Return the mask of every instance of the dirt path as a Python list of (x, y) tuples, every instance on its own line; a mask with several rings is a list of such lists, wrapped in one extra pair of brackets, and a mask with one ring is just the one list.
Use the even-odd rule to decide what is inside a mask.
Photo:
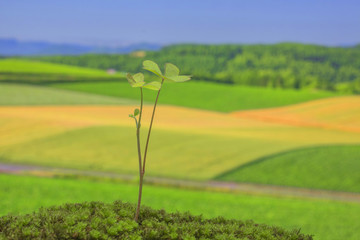
[[(360, 203), (360, 193), (341, 192), (324, 190), (310, 189), (291, 187), (266, 185), (256, 184), (242, 183), (211, 181), (196, 181), (165, 178), (147, 176), (145, 179), (147, 184), (184, 188), (216, 191), (221, 192), (233, 192), (254, 194), (276, 196), (281, 196), (307, 198), (334, 200)], [(20, 175), (31, 175), (47, 177), (51, 177), (59, 175), (67, 176), (83, 176), (99, 178), (105, 177), (124, 181), (136, 181), (136, 176), (104, 172), (78, 170), (25, 165), (5, 164), (0, 162), (0, 174), (2, 173)]]

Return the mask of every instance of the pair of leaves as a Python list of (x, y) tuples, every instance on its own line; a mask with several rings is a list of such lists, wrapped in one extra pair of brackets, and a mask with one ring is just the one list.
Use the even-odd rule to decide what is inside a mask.
[[(183, 75), (179, 75), (180, 71), (174, 64), (168, 63), (165, 64), (165, 68), (164, 75), (161, 71), (158, 65), (154, 62), (149, 60), (145, 60), (143, 63), (143, 68), (155, 74), (161, 78), (167, 81), (174, 82), (183, 82), (187, 81), (191, 79), (191, 76)], [(129, 73), (127, 73), (127, 79), (129, 83), (132, 87), (138, 87), (145, 88), (158, 91), (161, 87), (161, 83), (156, 81), (151, 82), (147, 84), (144, 80), (144, 75), (141, 73), (139, 73), (132, 75)]]
[(139, 115), (140, 111), (137, 107), (136, 109), (135, 109), (133, 114), (129, 114), (129, 117), (134, 118), (138, 115)]
[(127, 79), (129, 83), (132, 87), (139, 87), (146, 88), (152, 90), (158, 90), (161, 88), (161, 84), (160, 83), (155, 81), (148, 83), (147, 84), (144, 80), (144, 75), (141, 73), (139, 73), (132, 75), (129, 73), (127, 73)]
[(143, 68), (157, 75), (165, 80), (172, 82), (183, 82), (187, 81), (191, 79), (191, 76), (183, 75), (179, 75), (180, 71), (174, 64), (168, 63), (165, 64), (165, 68), (164, 75), (161, 71), (158, 65), (154, 62), (149, 60), (145, 60), (143, 63)]

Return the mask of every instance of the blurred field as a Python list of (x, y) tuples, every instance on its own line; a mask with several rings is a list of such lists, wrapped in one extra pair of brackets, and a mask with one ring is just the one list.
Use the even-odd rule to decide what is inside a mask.
[(246, 111), (234, 113), (234, 115), (240, 118), (254, 119), (266, 122), (272, 122), (281, 123), (289, 125), (317, 127), (322, 128), (329, 128), (356, 132), (360, 133), (360, 96), (349, 96), (347, 97), (322, 99), (305, 103), (273, 109), (269, 109)]
[[(209, 180), (214, 179), (346, 191), (359, 192), (359, 177), (356, 171), (359, 167), (360, 121), (360, 101), (358, 96), (343, 97), (338, 93), (322, 91), (263, 88), (193, 81), (182, 84), (166, 84), (160, 96), (160, 104), (155, 120), (148, 158), (146, 175), (198, 180)], [(0, 117), (0, 163), (24, 164), (112, 172), (137, 175), (136, 142), (134, 121), (127, 117), (138, 104), (139, 90), (130, 88), (121, 74), (109, 75), (104, 71), (70, 66), (14, 59), (0, 60)], [(228, 218), (249, 219), (259, 222), (291, 228), (301, 228), (304, 232), (316, 234), (315, 239), (358, 239), (360, 204), (353, 203), (258, 195), (216, 193), (145, 186), (143, 204), (158, 208), (164, 208), (170, 211), (189, 211), (211, 217), (222, 215)], [(96, 200), (108, 202), (119, 199), (135, 203), (138, 189), (136, 185), (93, 181), (38, 178), (29, 177), (0, 175), (0, 214), (30, 212), (42, 206), (90, 200)], [(145, 104), (142, 133), (144, 139), (152, 107)], [(148, 90), (145, 94), (145, 103), (154, 101), (155, 93)]]
[(246, 182), (277, 185), (283, 185), (307, 188), (313, 188), (334, 190), (356, 192), (360, 192), (360, 177), (359, 173), (360, 165), (360, 145), (355, 146), (330, 146), (306, 148), (278, 154), (261, 158), (224, 174), (216, 179), (220, 180)]
[(0, 105), (68, 105), (91, 104), (96, 104), (94, 105), (103, 104), (118, 104), (116, 105), (125, 104), (135, 104), (134, 100), (118, 98), (107, 96), (100, 96), (95, 94), (76, 92), (65, 90), (60, 89), (56, 89), (44, 86), (27, 85), (21, 84), (16, 84), (0, 83)]
[(15, 59), (0, 59), (0, 81), (11, 82), (41, 83), (48, 82), (80, 81), (111, 80), (116, 80), (120, 79), (124, 80), (124, 75), (120, 73), (109, 75), (106, 71), (88, 68), (58, 64), (35, 61)]
[[(146, 185), (144, 189), (143, 200), (144, 205), (173, 212), (178, 211), (189, 211), (195, 214), (202, 214), (206, 217), (215, 217), (220, 215), (228, 218), (245, 219), (252, 219), (256, 222), (282, 226), (290, 229), (297, 228), (306, 233), (315, 234), (315, 240), (336, 240), (340, 239), (355, 240), (359, 239), (359, 232), (360, 224), (358, 220), (360, 213), (360, 205), (356, 203), (346, 203), (342, 202), (311, 199), (303, 199), (283, 197), (272, 197), (261, 195), (253, 195), (209, 192), (159, 187)], [(15, 213), (28, 213), (36, 210), (41, 206), (45, 207), (53, 205), (57, 205), (67, 202), (98, 201), (111, 202), (115, 200), (129, 201), (135, 203), (138, 189), (137, 185), (107, 182), (98, 182), (86, 180), (56, 179), (4, 175), (0, 175), (0, 190), (2, 194), (0, 204), (0, 214)]]
[[(155, 176), (162, 176), (195, 179), (209, 179), (259, 158), (285, 151), (307, 146), (335, 144), (360, 144), (360, 135), (355, 132), (311, 127), (293, 126), (239, 118), (235, 117), (231, 114), (227, 114), (167, 106), (159, 106), (150, 146), (148, 170), (148, 174)], [(126, 116), (134, 109), (130, 106), (54, 106), (42, 107), (0, 107), (0, 118), (3, 123), (0, 130), (7, 137), (0, 142), (1, 162), (33, 164), (73, 168), (111, 171), (125, 173), (136, 173), (137, 167), (135, 141), (135, 129), (133, 121)], [(143, 126), (143, 135), (149, 120), (151, 107), (146, 105)], [(14, 127), (19, 130), (13, 132)]]
[(110, 75), (105, 72), (106, 71), (89, 68), (80, 67), (67, 65), (50, 63), (35, 61), (15, 59), (2, 59), (0, 62), (0, 72), (15, 73), (30, 73), (59, 74), (81, 76), (85, 76), (106, 77)]
[[(164, 104), (224, 112), (228, 112), (240, 110), (265, 108), (281, 106), (304, 102), (322, 98), (340, 96), (340, 93), (335, 93), (323, 91), (308, 90), (279, 89), (220, 84), (204, 82), (194, 80), (182, 84), (170, 83), (166, 83), (163, 87), (160, 98), (160, 103)], [(62, 89), (78, 91), (102, 95), (133, 99), (139, 99), (139, 90), (129, 88), (128, 83), (121, 81), (116, 82), (83, 82), (71, 83), (51, 84), (51, 86)], [(146, 91), (144, 97), (145, 101), (153, 102), (155, 95), (152, 91)]]

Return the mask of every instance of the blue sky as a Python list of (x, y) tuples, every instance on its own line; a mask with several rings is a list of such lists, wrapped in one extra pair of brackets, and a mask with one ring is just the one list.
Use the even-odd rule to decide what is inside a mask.
[(328, 45), (335, 45), (360, 43), (360, 1), (348, 0), (252, 0), (245, 1), (237, 0), (175, 0), (116, 0), (63, 0), (59, 1), (39, 0), (0, 0), (0, 38), (16, 38), (20, 40), (42, 40), (63, 43), (79, 43), (105, 45), (117, 45), (141, 42), (148, 42), (165, 44), (180, 43), (270, 43), (287, 41)]

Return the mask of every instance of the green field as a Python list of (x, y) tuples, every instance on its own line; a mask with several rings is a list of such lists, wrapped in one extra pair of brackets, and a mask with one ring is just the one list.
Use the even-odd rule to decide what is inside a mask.
[[(338, 142), (349, 143), (356, 143), (360, 141), (358, 134), (325, 130), (293, 127), (268, 126), (250, 127), (246, 130), (240, 129), (228, 132), (231, 128), (222, 130), (207, 128), (200, 130), (193, 128), (186, 130), (180, 126), (177, 130), (172, 127), (163, 129), (159, 124), (157, 130), (153, 132), (148, 159), (148, 174), (155, 176), (196, 179), (210, 179), (222, 173), (252, 161), (260, 157), (278, 153), (286, 150), (314, 144)], [(136, 174), (137, 167), (134, 127), (116, 126), (98, 126), (74, 129), (44, 137), (31, 139), (9, 145), (9, 141), (0, 141), (1, 162), (82, 169)], [(11, 140), (15, 141), (18, 136), (22, 140), (21, 132), (14, 133), (13, 127), (8, 128), (4, 121), (3, 134)], [(48, 124), (43, 122), (40, 127), (52, 126), (53, 122)], [(31, 110), (38, 115), (43, 114), (40, 110)], [(38, 134), (49, 131), (40, 129)], [(20, 125), (16, 127), (26, 128), (26, 125)], [(298, 139), (294, 139), (292, 135), (297, 135)], [(102, 113), (93, 112), (94, 116)], [(58, 113), (64, 114), (59, 108)], [(33, 127), (39, 124), (34, 122)], [(72, 122), (67, 116), (68, 122)], [(277, 134), (276, 140), (273, 135)], [(311, 140), (307, 138), (313, 136)]]
[[(340, 94), (326, 91), (306, 90), (279, 89), (220, 84), (197, 81), (193, 81), (182, 84), (165, 84), (160, 99), (160, 103), (164, 104), (180, 106), (225, 112), (240, 110), (251, 109), (266, 108), (287, 105), (329, 97), (340, 96)], [(16, 59), (4, 59), (0, 61), (0, 81), (43, 84), (49, 84), (54, 87), (64, 89), (114, 97), (126, 98), (134, 100), (139, 100), (139, 95), (138, 89), (131, 89), (122, 74), (109, 75), (105, 71), (101, 70), (58, 64)], [(145, 101), (153, 101), (155, 97), (154, 93), (150, 91), (145, 93)], [(31, 95), (37, 100), (27, 98), (30, 104), (35, 101), (41, 104), (38, 97), (39, 93), (35, 92)], [(17, 104), (16, 98), (13, 104), (8, 100), (0, 99), (0, 105), (6, 104), (13, 105)], [(43, 102), (48, 105), (48, 100)], [(89, 104), (94, 103), (90, 99)]]
[[(306, 199), (301, 199), (286, 197), (272, 197), (268, 196), (197, 191), (151, 186), (146, 185), (144, 189), (143, 204), (159, 209), (163, 208), (170, 212), (179, 211), (189, 211), (194, 214), (202, 214), (206, 217), (215, 217), (221, 215), (227, 218), (234, 218), (244, 220), (252, 218), (255, 222), (281, 226), (289, 229), (301, 228), (302, 232), (314, 234), (316, 239), (339, 240), (337, 239), (358, 240), (360, 224), (358, 220), (360, 213), (360, 205), (356, 203), (348, 203), (333, 201)], [(0, 187), (1, 193), (0, 214), (15, 213), (28, 213), (34, 211), (43, 206), (59, 205), (66, 202), (99, 201), (110, 202), (117, 200), (136, 202), (137, 192), (137, 185), (84, 180), (58, 179), (52, 179), (20, 176), (0, 175)]]
[(6, 105), (10, 106), (15, 105), (62, 105), (85, 104), (135, 104), (134, 100), (118, 98), (119, 97), (101, 96), (95, 94), (78, 92), (68, 91), (69, 90), (56, 89), (44, 86), (39, 86), (19, 84), (14, 84), (0, 83), (0, 105)]
[(0, 59), (0, 81), (10, 82), (35, 83), (53, 82), (82, 81), (116, 80), (124, 79), (124, 75), (121, 73), (117, 73), (110, 76), (106, 71), (88, 68), (58, 64), (49, 63), (36, 61), (15, 59)]
[[(159, 104), (165, 104), (210, 110), (223, 112), (227, 112), (239, 110), (265, 108), (287, 105), (328, 97), (340, 96), (340, 94), (325, 91), (303, 90), (277, 89), (220, 84), (194, 81), (181, 84), (171, 83), (164, 85), (160, 97)], [(52, 86), (58, 88), (110, 96), (133, 99), (139, 99), (139, 90), (130, 88), (128, 83), (123, 81), (117, 82), (94, 82), (53, 84)], [(152, 91), (146, 91), (144, 97), (145, 101), (153, 102), (155, 95)]]
[(279, 153), (272, 156), (267, 156), (251, 162), (218, 177), (215, 179), (229, 181), (247, 182), (276, 185), (293, 186), (307, 188), (316, 188), (343, 191), (360, 192), (360, 177), (359, 173), (360, 165), (360, 145), (353, 146), (326, 146), (301, 149), (283, 153)]
[[(33, 73), (44, 74), (59, 74), (79, 76), (104, 77), (110, 76), (105, 71), (101, 70), (81, 67), (67, 65), (50, 63), (35, 61), (15, 59), (0, 59), (0, 73), (25, 73), (29, 74)], [(123, 76), (122, 74), (118, 76)]]

